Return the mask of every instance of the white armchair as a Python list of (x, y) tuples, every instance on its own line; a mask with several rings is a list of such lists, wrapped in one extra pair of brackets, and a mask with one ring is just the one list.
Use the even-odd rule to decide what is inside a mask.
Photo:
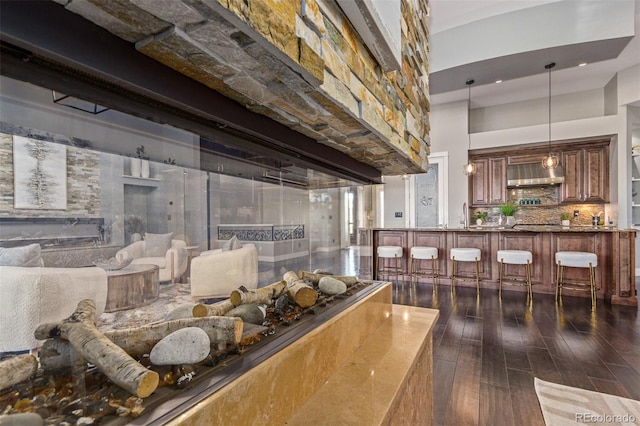
[(169, 281), (173, 283), (185, 273), (188, 263), (188, 255), (185, 241), (172, 239), (170, 247), (164, 254), (148, 256), (147, 241), (137, 241), (123, 248), (116, 253), (116, 257), (133, 258), (132, 264), (150, 264), (159, 266), (159, 281)]
[(66, 268), (9, 266), (0, 266), (0, 296), (3, 306), (0, 310), (0, 352), (7, 352), (31, 350), (41, 346), (42, 342), (35, 339), (34, 331), (40, 324), (60, 321), (72, 315), (81, 299), (93, 299), (96, 304), (96, 317), (101, 316), (106, 304), (108, 285), (106, 271), (96, 267)]
[(241, 286), (251, 289), (257, 288), (258, 282), (258, 259), (255, 244), (246, 243), (240, 249), (224, 251), (220, 249), (206, 251), (191, 260), (190, 273), (190, 282), (192, 299), (220, 297), (229, 297), (231, 291)]

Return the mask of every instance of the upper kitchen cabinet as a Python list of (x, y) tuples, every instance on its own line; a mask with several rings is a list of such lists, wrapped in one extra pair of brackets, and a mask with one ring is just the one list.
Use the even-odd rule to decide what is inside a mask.
[(565, 150), (561, 153), (561, 164), (564, 168), (565, 180), (561, 187), (561, 195), (560, 202), (565, 204), (586, 202), (591, 203), (604, 203), (609, 202), (609, 146), (608, 142), (594, 143), (580, 148)]
[(471, 197), (470, 206), (481, 206), (498, 205), (506, 202), (506, 158), (502, 158), (482, 158), (473, 160), (476, 165), (476, 173), (470, 177)]

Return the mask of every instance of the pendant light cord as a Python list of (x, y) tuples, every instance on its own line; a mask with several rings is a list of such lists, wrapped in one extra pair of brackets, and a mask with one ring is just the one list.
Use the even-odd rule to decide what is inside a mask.
[(472, 79), (470, 79), (466, 81), (466, 83), (468, 87), (468, 118), (467, 123), (468, 141), (469, 145), (468, 150), (470, 150), (471, 146), (470, 127), (470, 123), (471, 119), (470, 114), (471, 109), (470, 105), (471, 93), (471, 86), (475, 81)]
[(551, 155), (551, 70), (556, 64), (552, 62), (544, 66), (548, 70), (548, 152), (549, 158)]

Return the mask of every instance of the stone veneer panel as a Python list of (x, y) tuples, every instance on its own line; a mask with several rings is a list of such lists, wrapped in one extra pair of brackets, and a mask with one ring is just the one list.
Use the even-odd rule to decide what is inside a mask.
[[(0, 217), (99, 217), (101, 204), (100, 198), (99, 153), (67, 145), (67, 210), (18, 209), (14, 209), (14, 189), (13, 140), (12, 135), (0, 132)], [(32, 135), (42, 140), (54, 140), (52, 135), (48, 137), (44, 134)]]
[(383, 71), (333, 0), (71, 0), (60, 4), (120, 37), (135, 44), (139, 51), (241, 103), (251, 110), (265, 115), (327, 145), (379, 169), (385, 174), (417, 173), (425, 171), (429, 152), (428, 37), (428, 10), (426, 0), (401, 0), (402, 69), (388, 72)]

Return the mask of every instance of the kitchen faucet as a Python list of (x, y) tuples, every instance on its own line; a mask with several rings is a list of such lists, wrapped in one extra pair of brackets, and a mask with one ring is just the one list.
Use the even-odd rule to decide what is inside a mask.
[(463, 204), (463, 225), (464, 229), (468, 229), (469, 225), (468, 211), (467, 204), (465, 201)]

